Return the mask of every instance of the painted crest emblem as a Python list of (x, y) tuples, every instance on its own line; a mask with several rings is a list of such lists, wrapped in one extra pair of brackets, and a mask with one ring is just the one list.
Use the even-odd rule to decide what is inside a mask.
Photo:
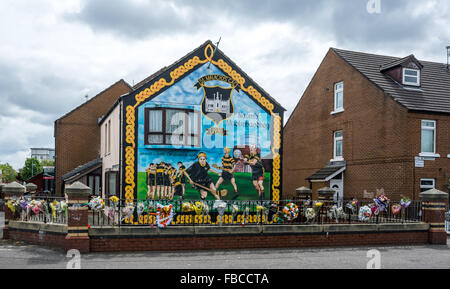
[[(195, 87), (198, 89), (203, 88), (204, 92), (204, 96), (202, 100), (202, 112), (205, 116), (213, 121), (215, 125), (219, 125), (222, 121), (227, 119), (231, 117), (234, 113), (234, 107), (232, 99), (232, 94), (233, 90), (239, 91), (238, 84), (234, 80), (227, 76), (221, 75), (208, 75), (199, 79)], [(205, 85), (205, 82), (214, 80), (217, 80), (225, 82), (231, 85), (231, 87), (223, 87), (219, 85), (213, 86), (209, 86)]]

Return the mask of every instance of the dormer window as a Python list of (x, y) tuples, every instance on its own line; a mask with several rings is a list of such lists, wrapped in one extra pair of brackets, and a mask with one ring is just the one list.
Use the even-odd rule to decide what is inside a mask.
[(405, 85), (420, 86), (420, 70), (414, 69), (404, 68), (403, 71), (403, 84)]

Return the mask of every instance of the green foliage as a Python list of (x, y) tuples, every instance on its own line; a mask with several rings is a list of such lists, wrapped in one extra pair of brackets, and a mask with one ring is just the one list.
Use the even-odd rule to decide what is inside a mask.
[(40, 162), (42, 167), (50, 166), (54, 166), (54, 160), (49, 160), (45, 159)]
[(42, 164), (35, 158), (28, 158), (25, 162), (25, 164), (21, 172), (22, 177), (25, 181), (43, 172)]
[[(259, 198), (256, 190), (252, 182), (252, 173), (243, 173), (235, 172), (234, 174), (239, 193), (237, 200), (258, 200)], [(146, 177), (146, 173), (140, 172), (138, 174), (138, 181), (137, 183), (138, 187), (137, 191), (138, 199), (146, 199), (147, 195)], [(195, 189), (191, 187), (188, 180), (186, 180), (185, 195), (185, 200), (199, 200), (200, 196), (199, 192)], [(223, 200), (232, 200), (234, 195), (234, 189), (230, 182), (224, 180), (224, 183), (220, 186), (219, 190), (226, 189), (228, 190), (228, 194)], [(270, 192), (271, 180), (270, 173), (266, 172), (265, 179), (263, 184), (265, 189), (265, 199), (268, 200), (270, 199)], [(210, 173), (209, 174), (215, 185), (219, 177), (216, 174)], [(212, 194), (208, 193), (207, 200), (215, 200)]]
[(0, 168), (2, 171), (2, 181), (3, 183), (7, 183), (11, 182), (16, 181), (17, 173), (12, 166), (7, 163), (5, 164), (0, 164)]

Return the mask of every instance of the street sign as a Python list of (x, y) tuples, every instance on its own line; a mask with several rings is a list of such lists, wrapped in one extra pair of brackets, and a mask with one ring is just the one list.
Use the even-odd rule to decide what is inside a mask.
[(424, 166), (424, 161), (425, 161), (424, 157), (415, 157), (415, 167), (423, 168)]

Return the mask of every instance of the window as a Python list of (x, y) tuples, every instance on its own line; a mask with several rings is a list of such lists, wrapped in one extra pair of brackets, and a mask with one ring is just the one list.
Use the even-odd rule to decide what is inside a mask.
[(88, 175), (88, 185), (91, 189), (92, 191), (92, 195), (94, 195), (98, 196), (100, 194), (101, 190), (101, 185), (100, 183), (101, 179), (99, 175)]
[(108, 126), (107, 143), (107, 153), (110, 153), (111, 151), (111, 120), (109, 120), (108, 122)]
[(423, 192), (428, 190), (436, 188), (435, 187), (435, 179), (421, 179), (420, 182), (420, 192)]
[(344, 82), (339, 82), (334, 85), (334, 112), (341, 112), (344, 110), (343, 105), (344, 86)]
[(334, 159), (332, 160), (336, 161), (343, 160), (343, 131), (337, 131), (335, 132), (334, 133)]
[(105, 172), (105, 197), (108, 196), (117, 196), (117, 192), (119, 191), (118, 172), (116, 171)]
[(403, 84), (406, 85), (420, 86), (420, 71), (415, 69), (410, 69), (404, 68), (403, 71)]
[(108, 152), (107, 142), (108, 136), (108, 123), (106, 123), (105, 126), (105, 131), (104, 144), (105, 156)]
[(201, 145), (201, 116), (199, 111), (175, 108), (147, 108), (145, 114), (145, 145), (178, 145), (198, 147)]
[(432, 155), (436, 154), (436, 121), (432, 120), (422, 120), (421, 125), (421, 153), (424, 154), (428, 154)]

